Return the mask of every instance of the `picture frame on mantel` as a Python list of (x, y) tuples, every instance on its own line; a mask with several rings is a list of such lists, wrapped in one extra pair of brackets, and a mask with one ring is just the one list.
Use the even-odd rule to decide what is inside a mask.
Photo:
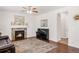
[(48, 27), (48, 19), (42, 19), (41, 22), (41, 27)]

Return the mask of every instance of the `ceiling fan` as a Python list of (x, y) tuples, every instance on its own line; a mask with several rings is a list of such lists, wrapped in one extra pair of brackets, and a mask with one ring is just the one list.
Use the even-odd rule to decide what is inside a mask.
[(36, 7), (32, 6), (27, 6), (29, 7), (22, 7), (24, 12), (32, 14), (32, 13), (36, 13), (34, 14), (38, 13), (38, 11)]

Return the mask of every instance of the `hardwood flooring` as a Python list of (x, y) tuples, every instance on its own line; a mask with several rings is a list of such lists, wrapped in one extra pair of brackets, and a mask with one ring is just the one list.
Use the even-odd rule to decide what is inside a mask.
[(58, 47), (54, 49), (53, 49), (50, 51), (46, 53), (79, 53), (79, 48), (71, 47), (64, 44), (58, 43), (57, 42)]

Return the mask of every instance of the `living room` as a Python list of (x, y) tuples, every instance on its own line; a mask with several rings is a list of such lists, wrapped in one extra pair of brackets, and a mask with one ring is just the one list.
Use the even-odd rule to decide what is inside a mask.
[[(76, 7), (76, 6), (75, 7), (65, 7), (65, 6), (24, 6), (22, 7), (22, 6), (0, 6), (0, 32), (1, 32), (1, 36), (6, 36), (6, 35), (9, 36), (10, 40), (13, 42), (14, 46), (18, 45), (18, 47), (17, 48), (15, 47), (16, 48), (15, 51), (16, 51), (16, 49), (18, 50), (17, 53), (28, 53), (29, 52), (29, 53), (45, 53), (45, 52), (49, 52), (50, 51), (51, 54), (51, 50), (56, 48), (56, 49), (59, 49), (59, 48), (57, 48), (58, 45), (57, 45), (58, 43), (61, 43), (61, 42), (67, 46), (63, 48), (62, 48), (67, 50), (68, 49), (68, 46), (71, 46), (72, 48), (74, 48), (74, 51), (72, 51), (72, 49), (69, 50), (69, 51), (62, 51), (64, 53), (64, 52), (79, 52), (79, 41), (78, 41), (79, 37), (78, 37), (79, 31), (78, 31), (79, 30), (78, 27), (79, 27), (78, 20), (79, 18), (77, 19), (77, 17), (79, 17), (78, 15), (78, 12), (79, 12), (79, 7)], [(38, 32), (38, 29), (41, 29), (42, 32), (45, 32), (45, 30), (46, 30), (46, 33), (48, 34), (47, 36), (49, 36), (47, 38), (49, 42), (45, 42), (46, 38), (43, 38), (42, 40), (39, 40), (39, 38), (37, 38), (37, 32)], [(20, 33), (20, 34), (18, 34), (18, 36), (21, 36), (22, 35), (23, 37), (19, 38), (19, 40), (18, 40), (17, 33)], [(32, 45), (32, 47), (31, 48), (25, 47), (26, 45), (30, 47)], [(23, 52), (21, 49), (25, 49)], [(25, 39), (25, 40), (20, 40), (20, 39)], [(46, 47), (42, 46), (44, 44)], [(35, 49), (33, 50), (33, 47), (35, 47)], [(39, 47), (38, 47), (35, 44), (37, 44)], [(33, 9), (33, 11), (29, 9)], [(40, 46), (42, 46), (42, 48), (40, 48)], [(32, 11), (32, 13), (29, 12)], [(28, 43), (28, 42), (31, 42), (31, 43)], [(20, 46), (20, 44), (23, 44)], [(27, 52), (26, 52), (26, 49), (27, 49)], [(57, 51), (54, 51), (56, 53)], [(27, 11), (29, 11), (28, 13)], [(44, 41), (43, 39), (45, 39)], [(26, 44), (27, 42), (28, 44)], [(39, 43), (38, 45), (37, 43)], [(49, 44), (50, 42), (51, 44)], [(34, 44), (33, 46), (32, 44)], [(61, 47), (60, 49), (62, 49)], [(30, 49), (32, 49), (31, 51)], [(75, 51), (76, 48), (76, 51)], [(21, 34), (21, 33), (23, 33)], [(33, 42), (35, 42), (33, 43)], [(41, 45), (40, 44), (41, 43)], [(46, 45), (46, 44), (48, 44)], [(44, 48), (42, 49), (42, 48)], [(47, 30), (46, 29), (47, 29)], [(48, 33), (47, 32), (48, 32)], [(41, 36), (40, 37), (41, 37)], [(26, 40), (26, 41), (25, 41)], [(37, 40), (38, 40), (38, 41)], [(19, 43), (18, 42), (19, 42)], [(57, 42), (58, 42), (58, 43)], [(18, 43), (18, 44), (17, 43)], [(57, 44), (56, 43), (57, 43)], [(55, 45), (56, 45), (56, 46)], [(63, 46), (63, 45), (62, 45)], [(19, 46), (20, 46), (20, 47)], [(48, 46), (49, 46), (49, 47)], [(47, 48), (48, 47), (48, 48)], [(52, 48), (51, 48), (52, 47)], [(49, 49), (50, 48), (50, 49)], [(37, 50), (37, 51), (36, 50)], [(71, 51), (70, 51), (71, 50)], [(78, 50), (78, 51), (77, 51)]]

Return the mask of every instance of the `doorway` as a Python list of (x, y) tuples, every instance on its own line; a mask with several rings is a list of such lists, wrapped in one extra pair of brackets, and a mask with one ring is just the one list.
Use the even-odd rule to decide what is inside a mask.
[(62, 43), (68, 45), (68, 32), (67, 19), (67, 14), (69, 13), (65, 12), (61, 12), (63, 13), (58, 13), (57, 16), (57, 38), (59, 43)]

